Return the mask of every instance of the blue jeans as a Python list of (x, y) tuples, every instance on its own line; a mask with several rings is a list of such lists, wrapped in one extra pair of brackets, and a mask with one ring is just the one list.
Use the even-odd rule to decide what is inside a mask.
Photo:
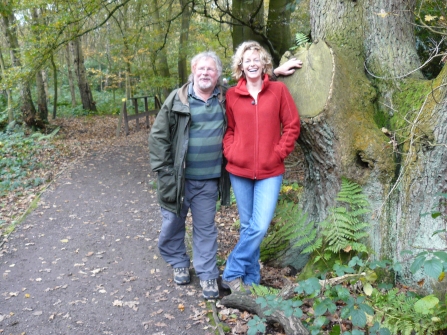
[(231, 281), (240, 277), (245, 284), (260, 284), (260, 267), (259, 263), (260, 251), (260, 245), (267, 231), (274, 214), (282, 182), (282, 175), (261, 180), (254, 180), (240, 177), (230, 174), (231, 183), (236, 199), (240, 220), (240, 237), (238, 242), (233, 250), (228, 257), (222, 278), (226, 281)]
[(185, 241), (185, 219), (190, 208), (191, 210), (193, 225), (193, 235), (192, 239), (193, 249), (193, 265), (200, 280), (204, 280), (215, 279), (219, 277), (219, 271), (217, 265), (217, 240), (218, 232), (215, 224), (216, 204), (218, 196), (218, 179), (204, 180), (194, 180), (186, 179), (185, 184), (185, 194), (180, 216), (163, 208), (161, 210), (163, 220), (158, 245), (160, 253), (164, 260), (174, 268), (181, 267), (190, 267), (190, 258), (187, 252)]

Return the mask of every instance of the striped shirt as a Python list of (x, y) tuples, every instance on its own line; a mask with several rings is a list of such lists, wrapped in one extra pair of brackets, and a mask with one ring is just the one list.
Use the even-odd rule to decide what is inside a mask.
[(190, 179), (201, 180), (217, 178), (221, 177), (222, 155), (222, 147), (224, 116), (223, 112), (218, 100), (219, 91), (216, 87), (211, 96), (206, 102), (195, 95), (192, 84), (190, 84), (188, 97), (191, 116), (191, 121), (189, 135), (188, 151), (186, 158), (186, 163), (185, 178)]

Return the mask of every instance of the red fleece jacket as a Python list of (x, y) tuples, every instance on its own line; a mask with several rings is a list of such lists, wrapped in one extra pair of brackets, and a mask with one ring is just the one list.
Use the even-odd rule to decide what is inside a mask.
[(282, 82), (271, 82), (265, 74), (262, 88), (257, 98), (258, 102), (254, 105), (254, 100), (246, 88), (246, 81), (243, 77), (235, 87), (229, 89), (226, 96), (226, 111), (228, 124), (223, 143), (223, 151), (228, 163), (226, 167), (227, 171), (238, 176), (253, 179), (264, 179), (285, 173), (284, 159), (293, 151), (294, 145), (300, 133), (300, 123), (298, 111), (292, 97), (287, 88)]

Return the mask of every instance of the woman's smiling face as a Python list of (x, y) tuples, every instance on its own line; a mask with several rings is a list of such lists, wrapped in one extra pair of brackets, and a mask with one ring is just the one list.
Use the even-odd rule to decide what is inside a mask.
[(245, 74), (246, 78), (250, 80), (262, 79), (263, 69), (264, 69), (264, 65), (261, 60), (260, 54), (258, 50), (248, 50), (244, 52), (242, 60), (242, 69)]

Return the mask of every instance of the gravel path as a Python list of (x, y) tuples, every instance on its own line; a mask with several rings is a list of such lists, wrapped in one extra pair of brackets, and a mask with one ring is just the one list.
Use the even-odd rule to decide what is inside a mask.
[(215, 333), (207, 320), (209, 309), (202, 298), (198, 277), (193, 276), (191, 285), (179, 286), (172, 282), (172, 271), (159, 256), (157, 245), (158, 232), (161, 221), (155, 193), (152, 188), (154, 177), (149, 170), (147, 146), (129, 144), (110, 148), (102, 153), (94, 153), (76, 162), (71, 169), (59, 177), (43, 195), (34, 211), (19, 225), (0, 251), (0, 334), (163, 334), (170, 335), (185, 334), (203, 335)]

